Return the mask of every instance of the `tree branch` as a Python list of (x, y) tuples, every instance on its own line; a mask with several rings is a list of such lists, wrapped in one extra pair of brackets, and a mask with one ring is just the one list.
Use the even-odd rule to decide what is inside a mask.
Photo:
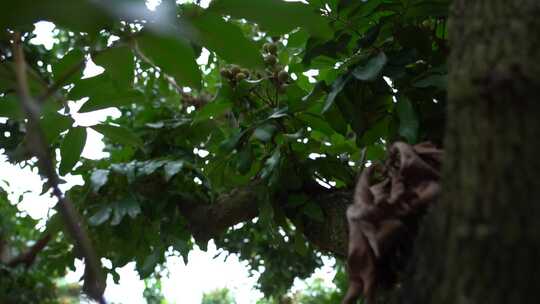
[(52, 235), (47, 234), (40, 239), (32, 246), (24, 252), (12, 259), (7, 262), (8, 267), (14, 267), (20, 264), (24, 264), (27, 268), (34, 262), (37, 255), (41, 250), (43, 250), (50, 240)]
[[(83, 58), (80, 62), (78, 62), (73, 65), (65, 72), (59, 78), (59, 79), (49, 86), (44, 94), (37, 99), (40, 103), (45, 101), (51, 96), (56, 94), (59, 89), (66, 85), (67, 81), (76, 73), (85, 67), (86, 59), (87, 58)], [(100, 50), (95, 50), (90, 52), (91, 59), (95, 59), (99, 55), (108, 50), (115, 48), (121, 42), (116, 42), (110, 46)]]
[[(205, 242), (223, 233), (231, 226), (253, 219), (259, 215), (260, 197), (260, 188), (265, 186), (258, 183), (255, 183), (232, 191), (219, 197), (214, 204), (206, 204), (198, 202), (189, 202), (183, 201), (178, 203), (178, 207), (188, 222), (188, 227), (198, 242)], [(347, 253), (347, 224), (345, 215), (347, 206), (352, 203), (352, 191), (348, 190), (304, 189), (304, 193), (308, 193), (310, 202), (318, 204), (322, 210), (325, 217), (325, 222), (318, 222), (306, 216), (300, 216), (304, 226), (304, 236), (322, 251), (330, 253), (335, 256), (344, 258)], [(294, 222), (299, 216), (298, 210), (287, 208), (285, 196), (281, 199), (277, 198), (274, 205), (282, 207), (286, 216)]]
[(257, 193), (252, 189), (257, 188), (256, 184), (251, 187), (238, 188), (227, 194), (220, 196), (216, 202), (212, 204), (202, 204), (198, 202), (180, 202), (178, 206), (183, 216), (188, 218), (189, 228), (197, 242), (206, 242), (222, 233), (228, 228), (236, 224), (250, 220), (258, 215), (258, 202)]
[(82, 221), (79, 215), (68, 198), (65, 197), (59, 188), (59, 178), (57, 174), (42, 130), (39, 124), (40, 111), (39, 107), (32, 99), (28, 85), (26, 70), (26, 64), (20, 34), (16, 33), (14, 36), (13, 51), (15, 64), (15, 71), (17, 83), (17, 92), (19, 96), (20, 102), (27, 118), (27, 127), (30, 146), (38, 160), (38, 165), (48, 180), (52, 187), (53, 193), (58, 199), (58, 210), (61, 215), (68, 233), (73, 239), (77, 248), (85, 259), (85, 280), (83, 288), (88, 295), (94, 299), (103, 302), (102, 296), (105, 286), (105, 279), (102, 273), (100, 264), (87, 233), (81, 225)]
[(39, 102), (43, 102), (56, 93), (60, 88), (64, 86), (68, 79), (80, 70), (85, 66), (85, 59), (84, 59), (72, 66), (56, 81), (50, 86), (48, 88), (46, 92), (41, 96), (38, 99)]

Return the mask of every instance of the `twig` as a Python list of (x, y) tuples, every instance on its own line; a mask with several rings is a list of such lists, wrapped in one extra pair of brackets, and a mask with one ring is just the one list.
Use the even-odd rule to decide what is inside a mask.
[(367, 151), (367, 147), (363, 147), (361, 150), (360, 154), (359, 163), (359, 175), (362, 173), (365, 168), (366, 162)]
[(322, 15), (325, 16), (332, 20), (333, 21), (337, 22), (341, 22), (344, 26), (356, 34), (360, 36), (362, 36), (362, 34), (349, 22), (340, 18), (339, 15), (334, 16), (329, 13), (325, 14)]
[(47, 234), (40, 239), (32, 246), (27, 250), (16, 257), (7, 262), (8, 267), (14, 267), (20, 264), (24, 264), (27, 268), (34, 262), (37, 255), (40, 251), (44, 249), (44, 248), (51, 239), (51, 234)]
[(276, 107), (279, 107), (279, 92), (278, 85), (280, 84), (276, 84), (275, 89), (275, 103)]
[[(265, 86), (265, 94), (268, 100), (272, 101), (272, 100), (272, 98), (270, 96), (269, 89), (268, 91), (268, 86)], [(273, 104), (273, 101), (272, 103), (272, 107), (276, 106)]]
[(59, 187), (59, 178), (57, 174), (42, 130), (39, 124), (40, 111), (39, 107), (32, 99), (28, 85), (26, 70), (26, 66), (20, 33), (15, 33), (14, 37), (13, 50), (15, 65), (15, 71), (17, 83), (17, 90), (21, 105), (27, 118), (27, 127), (30, 146), (38, 160), (38, 165), (48, 180), (52, 187), (53, 193), (58, 199), (58, 210), (64, 222), (67, 232), (74, 241), (76, 247), (85, 259), (85, 277), (83, 289), (91, 298), (103, 302), (103, 292), (105, 288), (105, 281), (102, 273), (100, 264), (87, 233), (81, 225), (82, 221), (79, 215), (68, 198), (64, 196)]
[[(178, 92), (178, 93), (182, 93), (183, 91), (182, 87), (176, 83), (175, 78), (167, 74), (161, 69), (160, 70), (160, 74), (164, 75), (164, 79), (175, 88)], [(147, 57), (141, 52), (139, 48), (135, 45), (136, 46), (132, 48), (135, 54), (143, 61), (155, 68), (159, 68), (156, 64), (155, 64)]]
[(62, 87), (63, 87), (69, 78), (84, 67), (85, 63), (84, 59), (70, 67), (60, 78), (51, 85), (43, 95), (38, 98), (38, 102), (43, 102), (53, 95)]
[[(58, 90), (66, 84), (70, 77), (79, 71), (84, 68), (86, 61), (86, 57), (81, 60), (73, 65), (56, 81), (52, 85), (48, 86), (47, 91), (43, 95), (38, 98), (38, 102), (43, 102), (53, 95), (57, 93)], [(94, 59), (100, 54), (116, 47), (121, 42), (117, 42), (106, 48), (99, 50), (95, 50), (90, 53), (91, 58)]]
[(269, 106), (272, 107), (272, 101), (267, 99), (266, 99), (256, 91), (254, 90), (253, 92), (255, 95), (256, 96), (262, 101)]

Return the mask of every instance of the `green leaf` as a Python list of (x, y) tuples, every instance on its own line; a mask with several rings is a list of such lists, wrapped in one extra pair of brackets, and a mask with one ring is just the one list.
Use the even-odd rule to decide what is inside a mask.
[(0, 64), (0, 92), (6, 91), (9, 90), (14, 90), (16, 87), (16, 81), (14, 73), (12, 68), (13, 64), (11, 62), (5, 61)]
[(297, 193), (288, 195), (288, 198), (287, 207), (293, 208), (304, 205), (308, 200), (308, 196), (304, 194), (295, 194)]
[(377, 56), (371, 58), (363, 65), (357, 66), (352, 72), (355, 78), (362, 81), (372, 81), (376, 79), (380, 74), (382, 70), (387, 62), (387, 57), (384, 52), (380, 52)]
[(335, 99), (341, 92), (345, 86), (351, 78), (350, 75), (341, 75), (340, 77), (335, 80), (332, 84), (331, 90), (326, 99), (325, 104), (322, 110), (322, 113), (326, 112), (333, 104), (335, 100)]
[(272, 225), (274, 217), (274, 209), (272, 205), (269, 201), (268, 199), (261, 199), (259, 203), (259, 216), (261, 221), (267, 225), (273, 226)]
[(299, 2), (288, 2), (277, 0), (259, 0), (255, 1), (235, 0), (215, 0), (211, 2), (210, 11), (232, 16), (233, 18), (250, 20), (258, 24), (265, 31), (272, 35), (279, 35), (287, 33), (299, 27), (307, 30), (313, 36), (328, 38), (332, 37), (332, 31), (328, 25), (328, 20), (314, 10), (309, 6)]
[(387, 153), (384, 145), (378, 144), (372, 144), (374, 145), (367, 146), (366, 157), (366, 159), (368, 159), (372, 161), (376, 161), (383, 160), (386, 156)]
[(24, 117), (24, 113), (21, 110), (20, 106), (19, 101), (15, 96), (11, 95), (6, 95), (2, 97), (0, 97), (0, 117), (5, 117), (13, 119), (21, 119)]
[(139, 176), (140, 175), (144, 176), (146, 175), (150, 175), (155, 172), (158, 168), (162, 167), (162, 166), (167, 162), (163, 160), (159, 160), (157, 161), (149, 161), (145, 162), (143, 166), (140, 167), (137, 172)]
[(137, 161), (132, 161), (128, 163), (119, 163), (111, 164), (110, 168), (113, 172), (121, 174), (126, 176), (129, 184), (133, 183), (135, 181), (136, 175), (135, 173), (138, 166), (138, 165)]
[(137, 38), (137, 46), (141, 52), (165, 73), (175, 78), (180, 86), (189, 86), (196, 89), (201, 89), (201, 73), (195, 59), (195, 54), (190, 44), (182, 38), (178, 38), (162, 36), (157, 35), (149, 32), (145, 32)]
[(284, 107), (279, 109), (278, 109), (271, 113), (271, 115), (269, 115), (267, 119), (275, 119), (287, 116), (289, 115), (288, 112), (288, 107)]
[(434, 87), (442, 90), (446, 90), (447, 88), (448, 82), (448, 78), (446, 74), (442, 75), (437, 74), (433, 74), (424, 78), (413, 83), (413, 86), (420, 88)]
[(241, 150), (239, 152), (237, 156), (237, 167), (238, 171), (240, 174), (244, 174), (248, 173), (251, 168), (253, 161), (253, 157), (251, 148), (249, 145), (245, 145), (245, 147)]
[(96, 56), (94, 60), (96, 64), (104, 67), (114, 83), (119, 88), (124, 88), (132, 86), (134, 78), (134, 57), (130, 48), (126, 47), (115, 47), (106, 50)]
[(414, 26), (405, 26), (405, 27), (397, 29), (394, 34), (394, 38), (405, 48), (415, 49), (421, 54), (428, 56), (432, 51), (432, 34), (430, 30)]
[(4, 29), (9, 28), (14, 30), (18, 27), (29, 26), (38, 21), (45, 20), (53, 22), (54, 24), (71, 30), (75, 32), (85, 32), (94, 34), (100, 29), (110, 24), (111, 20), (109, 16), (95, 1), (81, 0), (43, 0), (39, 1), (27, 0), (13, 1), (3, 2), (2, 13), (0, 13), (0, 28)]
[(66, 135), (64, 139), (60, 148), (61, 162), (59, 168), (60, 174), (64, 175), (70, 172), (75, 165), (79, 160), (85, 145), (87, 136), (86, 127), (76, 127), (70, 129)]
[(325, 82), (324, 81), (320, 81), (315, 84), (315, 85), (310, 93), (302, 98), (302, 101), (309, 103), (315, 102), (322, 98), (325, 94), (326, 92), (329, 88)]
[(435, 17), (443, 18), (448, 16), (449, 8), (447, 1), (415, 1), (420, 2), (412, 6), (407, 9), (404, 18), (407, 19), (417, 20), (423, 18), (437, 18)]
[(216, 118), (227, 112), (228, 110), (232, 108), (232, 102), (223, 102), (215, 101), (207, 104), (203, 107), (201, 109), (197, 110), (193, 121), (198, 122), (206, 119), (210, 119), (211, 117)]
[(70, 90), (68, 95), (69, 99), (77, 100), (85, 97), (94, 96), (110, 95), (117, 91), (112, 85), (109, 77), (107, 73), (103, 73), (96, 76), (88, 78), (81, 79), (75, 82), (75, 86)]
[[(332, 40), (322, 39), (314, 37), (310, 37), (307, 41), (304, 54), (302, 61), (305, 65), (312, 65), (315, 69), (315, 65), (319, 65), (322, 67), (333, 67), (336, 61), (332, 58), (338, 58), (342, 54), (348, 52), (348, 46), (352, 36), (350, 34), (344, 33)], [(316, 59), (318, 63), (312, 62)]]
[(325, 221), (324, 217), (324, 213), (319, 205), (313, 202), (312, 202), (305, 204), (303, 208), (303, 213), (310, 218), (314, 220), (319, 222), (323, 222)]
[[(338, 107), (331, 107), (330, 109), (323, 114), (324, 119), (334, 130), (343, 135), (346, 136), (348, 129), (347, 121), (342, 114)], [(329, 135), (333, 135), (334, 133), (333, 134), (329, 134)]]
[(140, 206), (137, 200), (132, 197), (128, 197), (118, 202), (114, 205), (114, 215), (110, 225), (114, 226), (118, 225), (127, 214), (132, 218), (135, 218), (139, 213), (140, 215), (141, 210)]
[(389, 127), (391, 119), (390, 115), (385, 117), (386, 118), (381, 119), (376, 123), (367, 129), (362, 135), (360, 139), (361, 143), (366, 146), (372, 146), (375, 142), (379, 142), (381, 138), (386, 138), (389, 131)]
[(298, 118), (303, 121), (310, 127), (314, 130), (318, 131), (328, 136), (330, 136), (335, 133), (333, 129), (324, 118), (318, 115), (310, 113), (303, 113), (299, 115), (298, 114)]
[(303, 235), (302, 233), (298, 232), (295, 234), (294, 241), (294, 248), (296, 252), (302, 256), (307, 256), (309, 249), (307, 245), (307, 241)]
[(93, 226), (98, 226), (102, 224), (110, 218), (112, 212), (112, 208), (110, 206), (106, 206), (101, 208), (101, 209), (88, 219), (88, 223)]
[(53, 78), (56, 83), (58, 81), (67, 75), (67, 73), (71, 73), (76, 68), (76, 72), (66, 79), (65, 84), (72, 82), (82, 77), (84, 64), (84, 54), (81, 50), (77, 49), (73, 49), (62, 57), (59, 61), (52, 65), (52, 69), (54, 77)]
[(112, 278), (114, 283), (116, 284), (120, 284), (120, 274), (115, 270), (111, 272), (108, 273), (112, 276)]
[(106, 184), (108, 180), (109, 172), (108, 170), (101, 169), (97, 169), (92, 172), (90, 179), (92, 191), (96, 193), (99, 191), (102, 186)]
[(283, 134), (285, 138), (290, 139), (295, 141), (306, 136), (306, 134), (305, 129), (301, 129), (294, 133), (287, 133)]
[(230, 63), (235, 63), (248, 68), (260, 68), (265, 66), (258, 48), (254, 42), (246, 38), (238, 26), (224, 20), (220, 15), (210, 12), (205, 13), (192, 19), (191, 24), (197, 29), (196, 38), (202, 45), (215, 52), (226, 61)]
[(217, 94), (213, 102), (218, 103), (231, 102), (231, 100), (234, 100), (236, 92), (237, 87), (233, 89), (230, 83), (226, 82), (222, 82)]
[(142, 100), (144, 96), (141, 92), (134, 90), (127, 91), (119, 92), (106, 96), (102, 95), (97, 95), (93, 96), (86, 102), (83, 105), (79, 110), (80, 113), (90, 112), (111, 107), (116, 107), (125, 106), (133, 103), (137, 103)]
[(85, 97), (89, 97), (89, 101), (88, 99), (78, 111), (82, 113), (113, 107), (125, 106), (134, 103), (140, 102), (144, 97), (142, 93), (136, 90), (125, 87), (116, 87), (107, 70), (106, 72), (97, 76), (89, 78), (81, 79), (75, 82), (74, 88), (70, 91), (68, 95), (70, 99), (77, 100)]
[(246, 130), (242, 131), (237, 130), (234, 134), (232, 134), (229, 138), (224, 140), (220, 145), (220, 149), (225, 153), (233, 151), (237, 146), (239, 144), (240, 140), (242, 137), (246, 132)]
[(397, 113), (400, 122), (399, 127), (399, 134), (405, 138), (408, 142), (412, 144), (416, 143), (418, 134), (419, 124), (418, 118), (415, 110), (412, 104), (408, 99), (404, 97), (400, 97), (397, 103), (396, 108)]
[(93, 126), (91, 128), (100, 133), (112, 141), (121, 144), (131, 146), (139, 146), (139, 147), (143, 145), (142, 140), (134, 133), (130, 130), (123, 127), (104, 124), (101, 124)]
[(317, 172), (321, 175), (329, 180), (337, 179), (342, 181), (346, 183), (351, 183), (354, 179), (354, 175), (349, 166), (341, 161), (334, 157), (326, 157), (324, 158), (319, 158), (310, 161), (310, 166), (312, 170)]
[(63, 218), (62, 220), (61, 214), (57, 213), (55, 213), (47, 220), (46, 227), (44, 233), (48, 233), (52, 235), (56, 234), (56, 233), (61, 231), (64, 227)]
[(271, 140), (277, 128), (275, 125), (271, 124), (265, 124), (255, 129), (253, 136), (259, 140), (263, 142), (267, 142)]
[(378, 23), (370, 28), (364, 36), (364, 37), (360, 39), (357, 43), (357, 46), (364, 49), (369, 47), (374, 43), (375, 43), (380, 32), (381, 28), (381, 23)]
[(278, 166), (280, 162), (281, 158), (281, 153), (279, 148), (276, 148), (271, 156), (267, 159), (265, 163), (265, 167), (261, 170), (261, 178), (265, 178), (271, 175)]
[(181, 171), (184, 166), (184, 161), (180, 161), (182, 160), (178, 161), (175, 161), (167, 162), (164, 168), (165, 175), (165, 179), (168, 181), (175, 175), (179, 172)]
[(160, 251), (155, 251), (149, 255), (145, 258), (144, 262), (140, 268), (138, 270), (140, 277), (145, 278), (152, 274), (154, 272), (156, 265), (160, 262), (162, 254)]
[(70, 128), (75, 121), (69, 116), (62, 115), (56, 112), (47, 112), (41, 120), (40, 123), (43, 130), (46, 138), (49, 143), (53, 142), (60, 134), (62, 132)]
[(286, 92), (286, 99), (289, 113), (293, 113), (307, 109), (311, 105), (310, 101), (304, 99), (307, 93), (307, 92), (295, 83), (288, 85)]
[(304, 46), (309, 38), (309, 33), (308, 33), (304, 30), (301, 28), (289, 34), (289, 37), (287, 45), (288, 48), (300, 48)]

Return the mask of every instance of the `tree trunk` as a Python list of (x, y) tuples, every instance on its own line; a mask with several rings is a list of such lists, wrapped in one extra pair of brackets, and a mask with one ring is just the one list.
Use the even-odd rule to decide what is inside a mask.
[(540, 141), (540, 60), (540, 0), (509, 1), (505, 0), (455, 0), (451, 12), (450, 34), (452, 49), (449, 63), (450, 67), (448, 109), (442, 201), (426, 220), (418, 242), (415, 277), (405, 289), (401, 303), (430, 303), (443, 304), (480, 303), (537, 303), (540, 284)]

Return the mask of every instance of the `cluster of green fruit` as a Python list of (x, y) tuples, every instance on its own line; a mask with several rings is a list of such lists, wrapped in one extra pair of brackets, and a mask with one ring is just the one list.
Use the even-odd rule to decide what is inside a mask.
[(264, 60), (267, 66), (267, 69), (270, 74), (270, 78), (273, 82), (280, 93), (284, 93), (288, 85), (289, 77), (288, 73), (283, 66), (278, 63), (277, 50), (278, 52), (278, 45), (275, 41), (271, 43), (265, 43), (263, 46), (263, 50)]
[(229, 65), (225, 67), (220, 70), (220, 73), (222, 77), (228, 80), (232, 83), (235, 84), (241, 81), (250, 77), (250, 73), (249, 70), (245, 69), (233, 64), (234, 65)]
[(275, 66), (277, 63), (277, 58), (278, 44), (274, 42), (270, 43), (265, 43), (263, 46), (264, 62), (269, 66)]
[(258, 72), (250, 73), (250, 71), (235, 64), (227, 65), (220, 70), (221, 76), (226, 80), (228, 80), (231, 85), (234, 86), (243, 80), (250, 79), (254, 80), (263, 78), (265, 73), (268, 80), (269, 78), (275, 86), (279, 93), (284, 93), (288, 85), (290, 78), (288, 73), (283, 66), (278, 63), (277, 50), (278, 52), (278, 45), (275, 41), (270, 43), (264, 43), (262, 52), (264, 57), (264, 61), (266, 65), (266, 72), (264, 73)]

